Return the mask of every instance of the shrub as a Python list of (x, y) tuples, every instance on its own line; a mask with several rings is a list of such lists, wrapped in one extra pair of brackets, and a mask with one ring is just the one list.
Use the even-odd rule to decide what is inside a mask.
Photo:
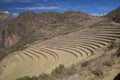
[(120, 57), (120, 50), (117, 54), (117, 57)]
[(100, 77), (104, 76), (103, 75), (103, 74), (102, 70), (98, 69), (94, 70), (92, 72), (95, 76)]
[(57, 67), (53, 70), (51, 74), (54, 76), (58, 76), (60, 74), (65, 70), (64, 65), (60, 64), (59, 67)]
[(39, 75), (38, 78), (43, 79), (45, 79), (49, 77), (49, 75), (47, 74), (41, 74), (43, 75)]
[(107, 47), (108, 50), (110, 50), (114, 48), (115, 48), (116, 45), (114, 41), (111, 41)]
[[(120, 58), (120, 45), (119, 47), (116, 54), (118, 58), (119, 56)], [(120, 44), (120, 43), (119, 42), (119, 44)]]
[(102, 65), (104, 66), (111, 67), (114, 63), (115, 65), (114, 54), (106, 54), (105, 57), (103, 57)]
[(34, 80), (30, 78), (31, 77), (26, 76), (25, 77), (17, 79), (15, 80)]
[(53, 77), (47, 74), (43, 74), (38, 76), (38, 80), (53, 80)]
[(33, 76), (34, 77), (30, 77), (26, 76), (25, 77), (17, 79), (15, 80), (38, 80), (38, 78)]
[(86, 67), (90, 64), (88, 63), (90, 62), (86, 61), (82, 63), (81, 62), (81, 67)]
[(106, 61), (101, 64), (108, 67), (110, 67), (114, 64), (113, 63), (112, 61)]

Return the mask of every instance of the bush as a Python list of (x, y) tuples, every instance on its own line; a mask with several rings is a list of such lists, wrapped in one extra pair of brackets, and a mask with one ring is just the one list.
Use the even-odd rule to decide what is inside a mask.
[(60, 64), (59, 67), (55, 67), (57, 68), (53, 70), (51, 74), (54, 76), (58, 76), (59, 75), (65, 70), (64, 65)]
[(117, 57), (120, 57), (120, 50), (117, 54)]
[(38, 76), (38, 80), (53, 80), (53, 77), (47, 74), (43, 74)]
[(110, 67), (114, 64), (113, 63), (112, 61), (106, 61), (101, 64), (108, 67)]
[(114, 55), (115, 54), (106, 54), (105, 57), (103, 57), (102, 65), (104, 66), (111, 67), (113, 67), (111, 66), (115, 64)]
[(81, 67), (86, 67), (90, 64), (88, 63), (90, 62), (86, 61), (82, 63), (81, 62)]
[[(116, 54), (118, 58), (119, 56), (120, 58), (120, 47), (119, 45), (119, 49), (118, 49)], [(120, 43), (119, 42), (119, 44), (120, 44)]]
[(43, 75), (39, 75), (38, 78), (43, 79), (45, 79), (49, 77), (49, 75), (45, 74), (41, 74)]
[(102, 70), (98, 69), (94, 70), (92, 72), (95, 76), (100, 77), (104, 76), (103, 75), (103, 74)]
[(25, 77), (17, 79), (15, 80), (38, 80), (38, 78), (34, 76), (32, 77), (25, 76)]

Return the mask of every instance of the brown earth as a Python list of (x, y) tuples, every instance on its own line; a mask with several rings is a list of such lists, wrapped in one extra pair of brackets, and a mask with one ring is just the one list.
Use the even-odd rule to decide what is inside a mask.
[[(44, 73), (49, 73), (56, 67), (60, 64), (62, 64), (66, 66), (66, 67), (79, 62), (91, 58), (89, 59), (93, 59), (97, 56), (101, 55), (111, 44), (112, 41), (113, 43), (116, 39), (120, 39), (120, 31), (119, 33), (120, 27), (115, 25), (115, 22), (114, 24), (110, 23), (114, 26), (104, 25), (106, 26), (99, 24), (99, 26), (94, 27), (93, 23), (97, 23), (100, 21), (105, 19), (101, 19), (95, 18), (93, 20), (89, 20), (85, 22), (84, 22), (80, 24), (85, 24), (85, 27), (87, 28), (81, 29), (79, 30), (63, 36), (60, 36), (52, 38), (43, 42), (42, 43), (38, 41), (27, 46), (27, 48), (23, 50), (19, 51), (17, 51), (9, 55), (1, 61), (1, 73), (0, 78), (3, 80), (12, 80), (21, 77), (31, 75), (38, 75)], [(88, 25), (90, 26), (90, 23), (92, 27), (87, 27)]]

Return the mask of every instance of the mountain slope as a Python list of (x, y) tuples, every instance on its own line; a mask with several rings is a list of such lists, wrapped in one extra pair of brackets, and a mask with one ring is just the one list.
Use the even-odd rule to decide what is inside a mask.
[[(27, 12), (23, 12), (16, 18), (11, 20), (6, 23), (5, 28), (6, 30), (4, 34), (5, 34), (5, 38), (4, 42), (5, 50), (1, 52), (1, 55), (6, 55), (16, 50), (20, 50), (23, 49), (26, 44), (31, 43), (35, 41), (39, 40), (43, 41), (55, 36), (56, 36), (69, 33), (78, 29), (83, 27), (77, 23), (79, 22), (80, 23), (84, 21), (89, 19), (89, 15), (82, 12), (67, 12), (62, 14), (54, 12), (45, 12), (39, 13)], [(0, 59), (4, 58), (2, 57), (4, 56), (0, 56)], [(66, 15), (66, 13), (68, 14), (70, 15)], [(67, 17), (70, 16), (72, 17)], [(77, 18), (79, 19), (76, 19)]]
[[(49, 73), (60, 64), (62, 64), (66, 66), (64, 67), (68, 67), (74, 64), (75, 64), (83, 62), (87, 60), (91, 60), (92, 59), (97, 61), (97, 57), (103, 56), (108, 53), (113, 48), (114, 44), (117, 40), (120, 40), (120, 24), (110, 21), (104, 17), (97, 17), (91, 16), (82, 12), (74, 11), (76, 12), (70, 11), (69, 11), (62, 14), (53, 12), (45, 12), (41, 13), (25, 12), (20, 14), (17, 18), (13, 19), (11, 19), (5, 22), (3, 26), (1, 22), (1, 31), (1, 40), (4, 46), (2, 46), (0, 54), (0, 79), (3, 80), (12, 80), (20, 77), (29, 76), (33, 76), (33, 75), (37, 76), (43, 73)], [(98, 71), (97, 73), (92, 70), (91, 70), (90, 75), (91, 75), (91, 73), (97, 76), (96, 80), (100, 77), (102, 73)], [(86, 80), (85, 78), (90, 78), (88, 77), (84, 77), (87, 76), (90, 74), (86, 74), (83, 78)], [(78, 80), (78, 75), (74, 80)], [(99, 58), (97, 63), (102, 60)], [(99, 65), (95, 68), (99, 69)], [(65, 75), (67, 75), (67, 76), (71, 75), (71, 73)], [(113, 52), (117, 52), (114, 49)], [(6, 17), (3, 21), (7, 19)], [(94, 69), (94, 64), (92, 66)], [(91, 69), (89, 66), (88, 69)], [(65, 80), (69, 79), (65, 77), (66, 78)], [(70, 80), (73, 80), (72, 77)], [(109, 62), (107, 65), (109, 66)], [(86, 64), (84, 65), (82, 66), (86, 66)], [(83, 68), (81, 69), (85, 69), (87, 68)], [(80, 73), (76, 74), (77, 75)]]
[(10, 17), (12, 16), (8, 14), (3, 12), (0, 12), (0, 48), (1, 48), (5, 47), (6, 39), (7, 36), (12, 36), (9, 34), (4, 34), (9, 30), (6, 30), (7, 26), (7, 23), (14, 18)]
[(37, 41), (37, 42), (30, 45), (26, 46), (27, 48), (23, 50), (17, 51), (11, 54), (5, 58), (4, 58), (2, 63), (1, 61), (1, 69), (2, 73), (0, 77), (3, 80), (13, 80), (13, 79), (25, 76), (31, 75), (38, 75), (44, 73), (50, 73), (52, 70), (53, 69), (60, 64), (62, 64), (66, 66), (66, 67), (72, 65), (70, 64), (75, 64), (78, 62), (86, 60), (92, 58), (93, 60), (95, 56), (100, 56), (102, 53), (103, 55), (105, 50), (106, 52), (107, 48), (109, 48), (112, 43), (110, 43), (116, 41), (116, 39), (120, 39), (120, 31), (119, 33), (120, 27), (115, 25), (113, 26), (100, 26), (100, 25), (98, 26), (89, 28), (89, 27), (72, 32), (70, 34), (59, 36), (54, 37), (48, 40), (41, 42), (42, 41)]
[(120, 23), (120, 7), (110, 12), (106, 15), (107, 18), (119, 23)]

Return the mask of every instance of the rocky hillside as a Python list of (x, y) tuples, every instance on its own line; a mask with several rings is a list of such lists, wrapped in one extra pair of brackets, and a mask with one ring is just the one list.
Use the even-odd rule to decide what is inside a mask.
[(12, 21), (12, 17), (8, 14), (3, 12), (0, 12), (0, 48), (6, 47), (5, 46), (4, 42), (5, 44), (6, 40), (6, 39), (9, 35), (10, 37), (10, 34), (6, 34), (5, 36), (5, 33), (9, 30), (5, 29), (7, 28), (7, 24), (11, 19)]
[(0, 12), (0, 22), (2, 22), (6, 20), (8, 21), (9, 20), (13, 18), (8, 14), (3, 12)]
[[(11, 53), (11, 51), (13, 51), (23, 49), (26, 44), (34, 42), (38, 40), (42, 41), (46, 40), (55, 36), (57, 36), (69, 33), (72, 31), (86, 27), (88, 26), (85, 26), (91, 24), (91, 22), (92, 21), (94, 22), (95, 20), (98, 21), (101, 19), (100, 17), (96, 18), (87, 14), (83, 12), (77, 11), (68, 11), (63, 13), (51, 12), (43, 12), (39, 13), (27, 12), (20, 13), (18, 17), (14, 18), (12, 18), (9, 14), (1, 12), (0, 13), (0, 48), (1, 54), (4, 53)], [(104, 17), (106, 17), (110, 20), (112, 20), (116, 22), (120, 22), (120, 8), (117, 8), (117, 9), (109, 13)], [(87, 20), (92, 20), (89, 22), (89, 21), (87, 23)], [(8, 47), (12, 47), (12, 49), (10, 48)], [(107, 23), (104, 21), (103, 21), (103, 22)], [(111, 23), (108, 21), (107, 21), (107, 22)], [(5, 51), (7, 52), (4, 52)]]
[(8, 14), (2, 13), (1, 17), (0, 26), (0, 38), (1, 36), (0, 45), (0, 80), (14, 80), (18, 78), (17, 80), (113, 80), (115, 76), (119, 73), (120, 69), (120, 34), (119, 13), (119, 8), (109, 13), (105, 16), (101, 17), (97, 16), (91, 16), (82, 12), (75, 11), (69, 11), (62, 13), (64, 14), (53, 12), (44, 12), (40, 13), (26, 12), (21, 13), (18, 17), (14, 18), (13, 18)]
[(116, 22), (120, 23), (120, 7), (108, 13), (106, 16), (107, 17), (112, 20)]
[[(34, 42), (38, 40), (43, 41), (55, 36), (56, 36), (69, 33), (69, 32), (77, 30), (78, 28), (82, 28), (82, 26), (78, 23), (81, 23), (86, 20), (90, 19), (90, 17), (89, 15), (82, 12), (74, 11), (76, 12), (70, 11), (67, 12), (63, 13), (63, 14), (55, 12), (44, 12), (40, 13), (26, 12), (21, 13), (17, 18), (13, 19), (11, 18), (9, 14), (8, 13), (5, 17), (3, 16), (1, 14), (1, 19), (3, 19), (3, 22), (1, 22), (1, 28), (2, 28), (0, 32), (1, 32), (1, 49), (3, 48), (6, 50), (2, 50), (1, 54), (4, 54), (5, 57), (5, 53), (7, 54), (19, 49), (19, 50), (23, 48), (26, 44)], [(4, 19), (2, 18), (4, 17)], [(9, 48), (10, 47), (12, 48)]]
[[(116, 49), (113, 49), (119, 47), (119, 43), (118, 43), (120, 38), (120, 26), (114, 24), (114, 22), (112, 22), (112, 24), (106, 23), (105, 25), (104, 22), (105, 20), (102, 18), (101, 17), (92, 17), (92, 19), (86, 20), (84, 22), (81, 22), (81, 25), (85, 25), (83, 26), (85, 28), (81, 29), (81, 28), (77, 28), (77, 31), (71, 32), (69, 34), (64, 34), (64, 36), (62, 30), (64, 30), (67, 31), (68, 29), (66, 29), (66, 30), (63, 28), (58, 31), (54, 30), (54, 28), (58, 28), (59, 26), (52, 28), (53, 25), (50, 26), (51, 29), (47, 28), (44, 28), (45, 33), (47, 33), (46, 35), (43, 35), (46, 36), (43, 38), (43, 36), (40, 35), (40, 33), (42, 31), (43, 28), (38, 29), (38, 32), (36, 31), (28, 35), (28, 37), (26, 36), (24, 39), (20, 40), (19, 44), (23, 44), (21, 42), (29, 42), (29, 40), (26, 39), (30, 39), (31, 40), (30, 36), (33, 35), (33, 36), (36, 35), (36, 33), (38, 33), (40, 37), (41, 36), (41, 40), (43, 40), (43, 41), (41, 41), (40, 40), (28, 45), (26, 45), (26, 48), (24, 48), (23, 50), (16, 51), (10, 54), (2, 60), (0, 64), (0, 73), (1, 73), (0, 78), (1, 80), (15, 80), (16, 78), (20, 78), (20, 79), (17, 79), (17, 80), (102, 80), (105, 76), (108, 75), (110, 72), (109, 71), (112, 70), (111, 66), (114, 66), (114, 63), (117, 63), (113, 61), (118, 61), (118, 60), (113, 60), (114, 59), (114, 56), (113, 55), (116, 55)], [(73, 64), (76, 65), (76, 66), (66, 72), (67, 67), (66, 69), (63, 68), (68, 66), (68, 67), (71, 66)], [(28, 76), (28, 75), (33, 76), (37, 76), (40, 75), (41, 77), (26, 77), (24, 78), (24, 76)], [(51, 36), (51, 34), (54, 34), (53, 38), (50, 39), (46, 38)], [(118, 72), (115, 72), (114, 76), (113, 75), (111, 79), (105, 79), (105, 80), (111, 80)], [(47, 74), (44, 75), (41, 75), (42, 73), (52, 73), (50, 75), (47, 75)], [(85, 62), (87, 60), (93, 59), (93, 61), (88, 61), (88, 62)], [(60, 31), (61, 32), (61, 36), (59, 36), (60, 34), (57, 33), (58, 32)], [(15, 48), (19, 48), (17, 47), (18, 45), (17, 44)], [(118, 62), (117, 64), (118, 66), (117, 69), (119, 68)], [(82, 65), (81, 65), (81, 62), (85, 62), (85, 63), (82, 63)], [(111, 71), (111, 73), (114, 73), (113, 71)], [(23, 77), (23, 79), (21, 79), (20, 77)], [(56, 31), (56, 34), (54, 34), (55, 31)], [(53, 31), (53, 33), (51, 33), (51, 31)], [(77, 62), (79, 66), (77, 66)], [(75, 29), (76, 27), (72, 28)], [(55, 36), (56, 35), (58, 34), (58, 36)], [(100, 57), (98, 60), (98, 57)], [(119, 71), (119, 70), (116, 70), (116, 71)], [(39, 30), (41, 30), (40, 32)], [(49, 33), (51, 33), (51, 34), (49, 34)], [(48, 39), (47, 41), (46, 39)], [(13, 49), (12, 47), (11, 49)], [(69, 29), (72, 30), (72, 29)], [(112, 54), (115, 53), (115, 54)], [(105, 67), (102, 67), (105, 66)], [(66, 28), (66, 26), (65, 27)]]
[(52, 36), (58, 35), (64, 33), (68, 32), (81, 26), (78, 25), (78, 21), (81, 22), (89, 18), (89, 15), (86, 14), (82, 12), (66, 12), (63, 14), (58, 13), (54, 12), (44, 12), (36, 14), (37, 13), (29, 12), (23, 12), (25, 13), (21, 13), (17, 18), (10, 21), (9, 21), (7, 25), (10, 27), (8, 27), (9, 31), (11, 28), (11, 32), (9, 32), (14, 34), (14, 33), (22, 39), (22, 38), (27, 37), (27, 38), (25, 39), (30, 40), (26, 42), (30, 42), (30, 43), (37, 40), (45, 38), (46, 39)]

